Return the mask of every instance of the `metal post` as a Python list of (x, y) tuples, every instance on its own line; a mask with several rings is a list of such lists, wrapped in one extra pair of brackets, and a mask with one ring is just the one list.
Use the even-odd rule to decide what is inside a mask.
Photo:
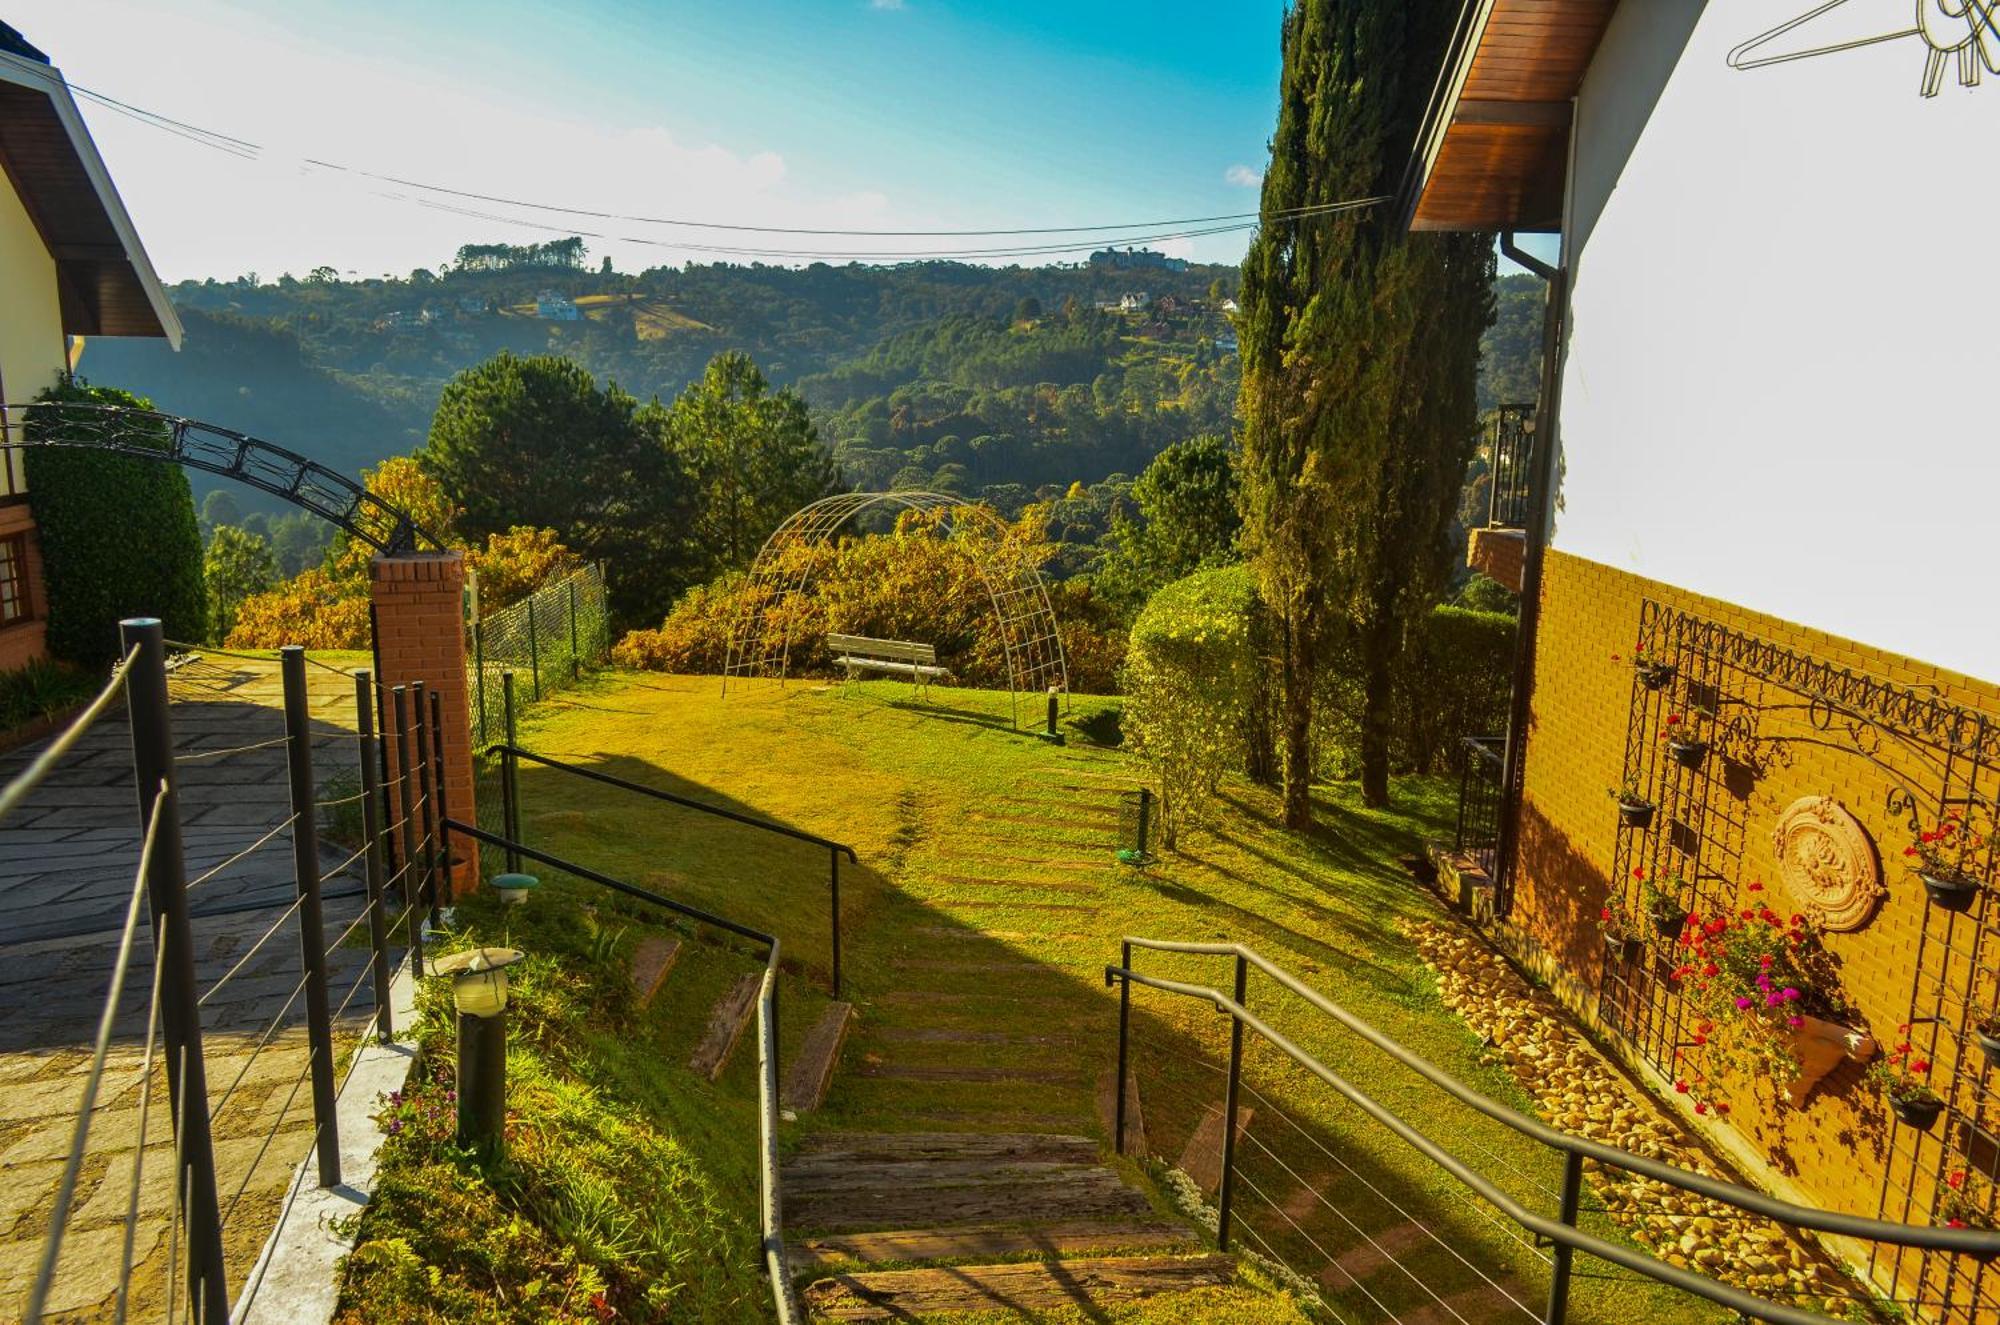
[[(1229, 1245), (1234, 1179), (1234, 1160), (1243, 1040), (1243, 1022), (1232, 1013), (1232, 1027), (1230, 1059), (1223, 1124), (1223, 1150), (1218, 1209), (1218, 1248), (1226, 1251)], [(1236, 960), (1234, 999), (1238, 1007), (1246, 1006), (1247, 959), (1239, 955)]]
[(1149, 823), (1151, 810), (1152, 794), (1149, 788), (1142, 787), (1139, 792), (1139, 799), (1137, 833), (1137, 850), (1139, 857), (1143, 860), (1148, 852)]
[(428, 911), (430, 924), (435, 928), (439, 927), (439, 890), (437, 882), (435, 792), (432, 770), (425, 684), (419, 680), (410, 686), (411, 715), (415, 736), (415, 752), (421, 808), (421, 829), (420, 848), (423, 865), (421, 897)]
[(355, 672), (358, 759), (362, 792), (364, 854), (377, 1033), (382, 1044), (392, 1041), (394, 1031), (391, 1004), (392, 971), (388, 953), (387, 901), (385, 881), (387, 874), (379, 799), (381, 792), (372, 699), (373, 679), (370, 672), (363, 670)]
[(501, 673), (506, 748), (502, 756), (503, 831), (509, 844), (505, 855), (508, 872), (518, 872), (521, 867), (521, 857), (513, 845), (521, 840), (520, 831), (518, 777), (518, 760), (513, 749), (516, 745), (516, 711), (514, 701), (514, 673), (509, 669)]
[[(1545, 1325), (1566, 1325), (1574, 1248), (1558, 1242), (1552, 1249), (1552, 1270)], [(1583, 1155), (1572, 1149), (1566, 1153), (1564, 1174), (1560, 1197), (1559, 1217), (1562, 1223), (1572, 1228), (1577, 1225), (1583, 1174)]]
[(486, 681), (484, 665), (483, 644), (483, 633), (480, 622), (476, 620), (472, 623), (476, 694), (479, 713), (479, 743), (483, 747), (489, 743), (487, 718)]
[(831, 921), (832, 989), (834, 999), (840, 999), (842, 987), (840, 883), (839, 850), (830, 848), (830, 899)]
[(1128, 941), (1121, 945), (1120, 1001), (1115, 1116), (1115, 1153), (1122, 1155), (1126, 1154), (1127, 1090), (1129, 1054), (1130, 992), (1130, 972), (1132, 947)]
[(573, 681), (580, 677), (579, 644), (577, 622), (577, 604), (575, 579), (573, 575), (566, 581), (568, 601), (571, 664)]
[(433, 768), (431, 777), (437, 798), (438, 857), (440, 864), (440, 890), (446, 901), (455, 901), (455, 885), (448, 821), (449, 805), (446, 783), (448, 775), (444, 755), (442, 694), (432, 690), (429, 696), (430, 749)]
[(399, 684), (392, 691), (400, 787), (400, 824), (403, 862), (401, 869), (407, 928), (407, 939), (412, 975), (423, 975), (421, 916), (416, 875), (418, 856), (415, 838), (415, 771), (412, 764), (407, 689)]
[(168, 802), (160, 814), (146, 880), (152, 927), (158, 949), (161, 1021), (179, 1164), (175, 1187), (186, 1235), (186, 1279), (190, 1314), (197, 1320), (226, 1322), (230, 1313), (220, 1223), (192, 939), (186, 895), (186, 879), (161, 622), (156, 618), (131, 618), (120, 622), (121, 646), (127, 651), (140, 650), (126, 684), (141, 833), (152, 823), (155, 801), (164, 794)]
[(458, 1061), (457, 1141), (478, 1153), (484, 1163), (498, 1163), (504, 1159), (506, 1032), (507, 1011), (503, 1008), (491, 1016), (457, 1015)]
[(532, 697), (538, 702), (542, 696), (539, 675), (539, 653), (535, 606), (537, 594), (531, 594), (526, 601), (528, 624), (528, 636), (531, 666)]
[(331, 1018), (327, 984), (327, 948), (323, 919), (312, 761), (310, 706), (304, 648), (294, 645), (280, 649), (289, 792), (293, 817), (291, 832), (297, 892), (300, 898), (299, 921), (319, 1182), (322, 1188), (337, 1186), (341, 1179)]

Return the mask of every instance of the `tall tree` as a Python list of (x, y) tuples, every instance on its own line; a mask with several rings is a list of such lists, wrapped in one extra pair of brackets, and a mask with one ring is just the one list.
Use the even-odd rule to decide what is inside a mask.
[(1156, 456), (1129, 489), (1141, 517), (1136, 521), (1114, 506), (1109, 541), (1112, 550), (1096, 577), (1104, 591), (1120, 599), (1138, 600), (1198, 570), (1235, 560), (1240, 527), (1239, 484), (1228, 443), (1222, 437), (1204, 435), (1170, 445)]
[[(1462, 393), (1443, 378), (1476, 363), (1478, 331), (1488, 318), (1484, 294), (1470, 312), (1443, 306), (1466, 295), (1461, 274), (1491, 238), (1404, 236), (1394, 209), (1384, 206), (1302, 217), (1295, 210), (1394, 194), (1456, 6), (1441, 0), (1296, 0), (1284, 18), (1279, 117), (1262, 191), (1260, 228), (1245, 259), (1240, 300), (1245, 541), (1279, 630), (1281, 747), (1285, 820), (1295, 828), (1309, 825), (1313, 682), (1335, 632), (1355, 632), (1374, 710), (1373, 676), (1400, 652), (1398, 629), (1428, 577), (1405, 560), (1436, 519), (1428, 514), (1440, 444), (1460, 456), (1444, 498), (1447, 519), (1472, 426), (1470, 378)], [(1364, 722), (1364, 797), (1375, 803), (1386, 797), (1386, 744), (1372, 764), (1367, 746), (1387, 723)], [(1444, 351), (1466, 325), (1473, 326), (1471, 360)], [(1455, 402), (1466, 401), (1465, 438), (1441, 439), (1457, 424)], [(1437, 553), (1426, 547), (1416, 561), (1430, 566)]]
[(552, 356), (524, 358), (505, 352), (455, 377), (443, 391), (420, 461), (462, 512), (459, 528), (475, 541), (523, 524), (549, 529), (583, 557), (606, 560), (614, 614), (626, 623), (658, 619), (689, 581), (690, 486), (680, 464), (666, 444), (666, 411), (655, 403), (644, 407), (612, 384), (601, 390), (588, 372), (568, 359)]
[(703, 375), (674, 401), (666, 421), (669, 443), (688, 473), (696, 494), (695, 544), (710, 561), (710, 572), (747, 566), (769, 533), (799, 507), (841, 489), (839, 470), (821, 443), (803, 400), (789, 388), (774, 392), (749, 355), (736, 351), (725, 351), (712, 358)]
[(267, 541), (257, 535), (228, 524), (215, 526), (204, 557), (204, 573), (210, 607), (210, 642), (221, 645), (234, 627), (239, 606), (247, 597), (269, 591), (278, 580), (278, 564)]

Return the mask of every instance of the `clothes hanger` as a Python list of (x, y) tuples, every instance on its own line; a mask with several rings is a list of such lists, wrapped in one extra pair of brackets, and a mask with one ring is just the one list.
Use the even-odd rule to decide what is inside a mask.
[(1948, 56), (1957, 55), (1960, 84), (1969, 87), (1980, 84), (1981, 66), (2000, 75), (2000, 0), (1915, 0), (1916, 27), (1774, 55), (1755, 55), (1765, 46), (1845, 5), (1849, 0), (1830, 0), (1731, 49), (1726, 59), (1730, 67), (1742, 71), (1848, 51), (1911, 37), (1922, 37), (1929, 51), (1919, 89), (1924, 97), (1935, 97), (1941, 89)]

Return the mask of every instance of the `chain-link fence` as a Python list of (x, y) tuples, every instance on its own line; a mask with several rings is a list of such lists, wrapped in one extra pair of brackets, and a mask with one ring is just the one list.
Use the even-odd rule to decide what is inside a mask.
[(592, 563), (542, 586), (526, 598), (473, 623), (470, 686), (480, 745), (505, 738), (502, 673), (515, 672), (514, 695), (517, 706), (531, 703), (551, 692), (574, 684), (584, 668), (599, 665), (608, 654), (611, 642), (602, 564)]

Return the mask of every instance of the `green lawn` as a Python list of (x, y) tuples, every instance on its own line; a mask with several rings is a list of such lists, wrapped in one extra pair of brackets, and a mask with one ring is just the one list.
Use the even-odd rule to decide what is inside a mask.
[[(1096, 1092), (1115, 1060), (1116, 1000), (1102, 978), (1122, 935), (1247, 942), (1425, 1057), (1510, 1104), (1527, 1100), (1436, 997), (1431, 979), (1395, 924), (1444, 914), (1396, 862), (1449, 822), (1451, 789), (1434, 781), (1401, 782), (1389, 810), (1367, 811), (1344, 785), (1320, 790), (1318, 830), (1300, 837), (1276, 826), (1274, 798), (1263, 789), (1232, 783), (1213, 825), (1144, 872), (1115, 864), (1142, 764), (1090, 737), (1115, 737), (1115, 701), (1078, 698), (1062, 749), (1011, 731), (1007, 695), (941, 688), (919, 702), (904, 684), (733, 684), (726, 699), (711, 679), (609, 672), (539, 704), (521, 724), (525, 747), (853, 844), (862, 865), (842, 870), (847, 992), (861, 1016), (826, 1108), (790, 1128), (1101, 1131)], [(1257, 1111), (1240, 1151), (1242, 1239), (1320, 1281), (1342, 1320), (1382, 1320), (1479, 1290), (1487, 1275), (1539, 1312), (1548, 1269), (1511, 1227), (1375, 1122), (1264, 1044), (1248, 1050), (1245, 1104)], [(786, 956), (785, 1039), (793, 1043), (822, 1002), (829, 960), (826, 852), (524, 764), (521, 774), (525, 841), (781, 936)], [(1560, 1163), (1517, 1135), (1457, 1104), (1255, 975), (1248, 1004), (1341, 1074), (1537, 1208), (1553, 1214)], [(1133, 1060), (1154, 1149), (1173, 1159), (1204, 1109), (1219, 1104), (1228, 1023), (1203, 1004), (1138, 989)], [(1717, 1313), (1607, 1267), (1582, 1263), (1573, 1321), (1717, 1320)], [(662, 1062), (683, 1062), (715, 994), (749, 958), (716, 951), (676, 971), (658, 1009)], [(1146, 955), (1141, 970), (1226, 987), (1226, 961)], [(716, 1095), (740, 1104), (751, 1096), (750, 1055), (741, 1053)], [(500, 799), (490, 776), (482, 788), (481, 819), (497, 825)], [(1171, 1320), (1186, 1304), (1116, 1318)], [(550, 907), (572, 885), (550, 880)]]

